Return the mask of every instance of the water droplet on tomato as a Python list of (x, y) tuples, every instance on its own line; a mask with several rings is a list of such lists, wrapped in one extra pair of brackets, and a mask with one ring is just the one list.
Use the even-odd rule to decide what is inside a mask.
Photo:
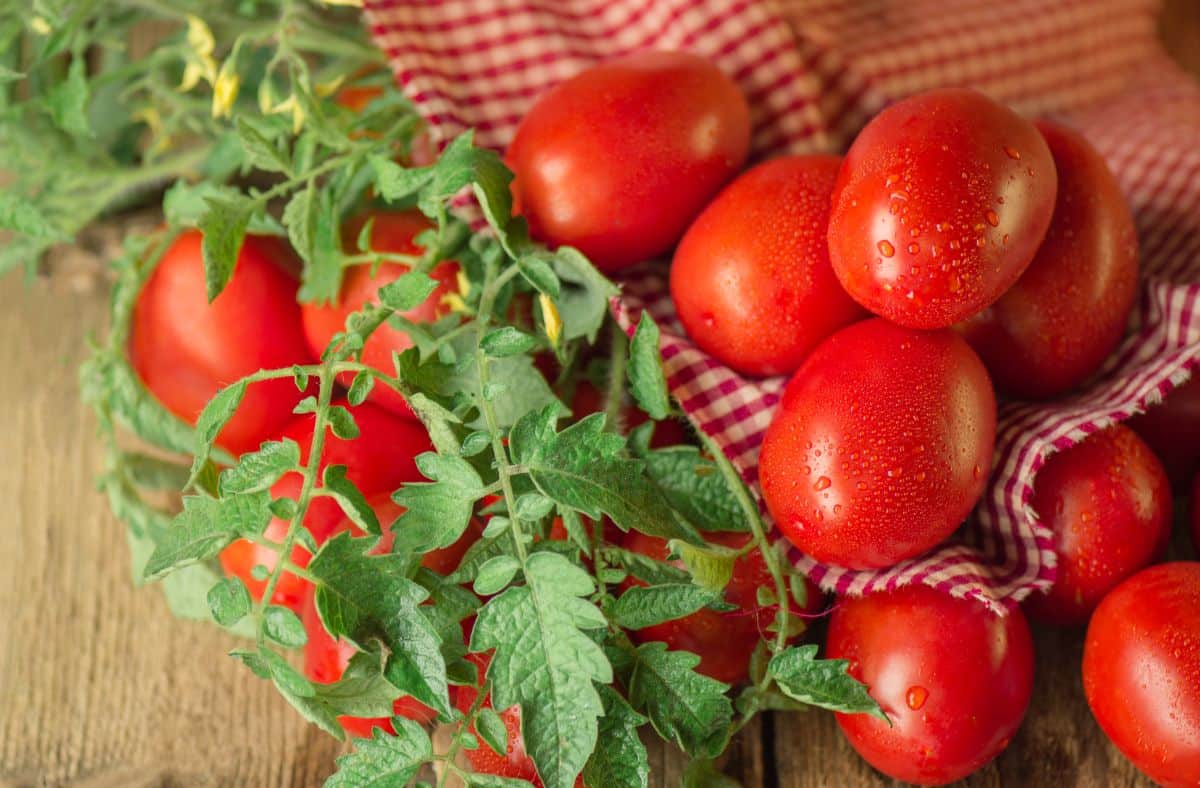
[(813, 486), (814, 490), (821, 491), (828, 489), (831, 485), (831, 480), (825, 476), (820, 476)]
[(898, 174), (893, 173), (888, 175), (885, 181), (885, 185), (890, 187), (891, 186), (898, 182), (900, 178)]
[(997, 227), (999, 223), (999, 219), (997, 214), (994, 210), (988, 209), (985, 214), (985, 218), (988, 224), (993, 227)]
[(880, 240), (877, 245), (879, 252), (885, 257), (891, 258), (895, 252), (894, 246), (888, 240)]
[(907, 690), (906, 697), (906, 703), (910, 709), (915, 711), (921, 709), (924, 705), (928, 698), (928, 690), (920, 686), (912, 686)]
[(701, 319), (705, 326), (710, 328), (714, 327), (716, 322), (714, 313), (709, 312), (705, 312), (701, 314)]
[(981, 479), (983, 471), (980, 465), (976, 464), (973, 469), (973, 475), (976, 480)]
[(953, 274), (948, 280), (947, 286), (950, 292), (958, 292), (961, 288), (962, 283), (960, 278), (957, 274)]
[(1020, 152), (1014, 148), (1010, 146), (1004, 146), (1004, 151), (1011, 159), (1019, 161), (1021, 157)]
[(915, 242), (908, 243), (907, 249), (908, 253), (914, 255), (918, 254), (920, 250), (919, 244)]

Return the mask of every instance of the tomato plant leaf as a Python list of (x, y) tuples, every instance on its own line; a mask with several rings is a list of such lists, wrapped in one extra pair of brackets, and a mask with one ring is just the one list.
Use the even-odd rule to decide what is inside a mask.
[(684, 770), (681, 781), (681, 788), (742, 788), (742, 784), (736, 780), (720, 772), (711, 758), (698, 758), (690, 761)]
[(682, 651), (668, 651), (665, 642), (648, 642), (636, 648), (628, 689), (630, 701), (634, 708), (646, 714), (654, 728), (664, 739), (675, 742), (688, 754), (698, 757), (714, 757), (722, 752), (728, 740), (733, 711), (732, 703), (725, 693), (729, 686), (694, 671), (701, 659), (693, 653)]
[(670, 543), (671, 552), (678, 553), (692, 577), (694, 583), (703, 588), (718, 591), (724, 588), (731, 580), (737, 558), (736, 551), (719, 545), (707, 545), (703, 547), (676, 540)]
[(599, 691), (604, 711), (600, 720), (599, 737), (596, 749), (588, 760), (583, 773), (585, 783), (590, 786), (603, 786), (607, 788), (647, 788), (650, 770), (647, 751), (638, 734), (638, 729), (648, 720), (635, 711), (622, 696), (609, 686), (600, 686)]
[(689, 583), (692, 577), (687, 571), (641, 554), (610, 545), (603, 545), (599, 552), (607, 562), (623, 567), (634, 577), (650, 585)]
[(506, 326), (489, 331), (482, 339), (480, 345), (484, 352), (494, 358), (502, 358), (526, 353), (536, 345), (535, 338), (511, 326)]
[(405, 312), (414, 309), (425, 301), (434, 291), (438, 286), (438, 281), (424, 273), (416, 271), (409, 271), (379, 289), (379, 296), (381, 303), (391, 309), (401, 312)]
[(264, 442), (257, 451), (244, 454), (239, 458), (236, 465), (223, 471), (220, 476), (220, 489), (223, 495), (258, 491), (268, 489), (284, 474), (290, 471), (297, 470), (300, 462), (300, 448), (294, 440), (285, 439), (281, 441), (272, 441)]
[(351, 754), (339, 756), (336, 761), (338, 769), (324, 784), (324, 788), (403, 788), (409, 784), (423, 765), (433, 757), (432, 744), (428, 734), (418, 723), (397, 716), (393, 721), (394, 735), (388, 735), (378, 729), (374, 729), (372, 739), (355, 739), (355, 750)]
[(188, 496), (183, 499), (183, 510), (163, 533), (143, 571), (146, 580), (158, 578), (177, 568), (216, 556), (223, 548), (240, 535), (262, 532), (270, 518), (269, 506), (270, 496), (265, 492), (256, 492), (215, 499), (204, 496)]
[(207, 209), (199, 218), (197, 226), (203, 234), (202, 251), (207, 297), (210, 303), (215, 300), (224, 289), (233, 273), (255, 206), (251, 200), (244, 198), (233, 199), (218, 197), (205, 198)]
[(279, 144), (280, 136), (277, 131), (259, 121), (253, 120), (248, 115), (236, 118), (235, 129), (245, 154), (245, 160), (258, 169), (271, 172), (290, 173), (292, 168), (289, 155)]
[(629, 364), (627, 370), (631, 393), (641, 408), (655, 420), (662, 420), (668, 416), (670, 405), (659, 345), (660, 332), (656, 323), (647, 311), (643, 310), (629, 347)]
[(876, 701), (871, 697), (863, 684), (848, 674), (848, 660), (815, 659), (819, 647), (814, 644), (789, 648), (773, 657), (768, 666), (768, 671), (782, 691), (788, 696), (810, 705), (845, 713), (867, 713), (888, 722), (888, 718)]
[(479, 710), (475, 723), (476, 730), (482, 740), (496, 753), (506, 753), (508, 749), (508, 734), (504, 723), (494, 709), (488, 707), (484, 707)]
[(282, 214), (282, 220), (287, 231), (288, 239), (303, 261), (313, 257), (313, 238), (315, 219), (315, 185), (311, 180), (305, 188), (297, 191), (287, 203)]
[(266, 636), (272, 641), (286, 648), (301, 648), (307, 641), (307, 635), (304, 627), (298, 616), (291, 610), (285, 607), (271, 604), (266, 606), (263, 612), (263, 625)]
[(77, 56), (72, 58), (65, 80), (55, 83), (48, 92), (45, 99), (47, 107), (55, 124), (62, 130), (75, 137), (90, 136), (92, 132), (87, 115), (87, 107), (89, 99), (89, 87), (86, 76), (86, 64), (84, 56)]
[(568, 340), (586, 337), (589, 342), (594, 342), (598, 332), (608, 314), (610, 300), (620, 294), (620, 290), (581, 253), (572, 247), (562, 246), (553, 251), (552, 264), (554, 272), (561, 282), (561, 293), (554, 298), (563, 321), (563, 337)]
[(746, 531), (748, 527), (734, 495), (714, 462), (702, 456), (698, 449), (688, 446), (679, 446), (666, 449), (633, 453), (645, 462), (645, 471), (671, 506), (691, 523), (702, 531)]
[(517, 257), (516, 262), (524, 278), (541, 293), (545, 294), (556, 300), (561, 296), (561, 284), (550, 263), (554, 258), (553, 253), (549, 253), (542, 250), (535, 250)]
[(473, 585), (475, 592), (481, 596), (490, 596), (504, 589), (510, 582), (520, 568), (520, 564), (515, 557), (506, 554), (493, 557), (481, 565)]
[(364, 495), (346, 475), (346, 467), (341, 465), (331, 465), (324, 468), (321, 487), (322, 493), (335, 499), (342, 510), (353, 523), (366, 533), (375, 536), (380, 536), (382, 532), (380, 523), (373, 508), (369, 504)]
[(418, 455), (417, 464), (422, 473), (433, 481), (429, 483), (407, 483), (393, 495), (393, 500), (407, 509), (399, 518), (393, 530), (396, 535), (395, 549), (403, 551), (422, 551), (449, 546), (459, 539), (470, 520), (473, 502), (483, 495), (484, 485), (475, 468), (461, 457), (431, 453)]
[(207, 595), (207, 601), (214, 620), (223, 627), (232, 626), (249, 614), (252, 607), (252, 601), (249, 593), (243, 582), (236, 575), (222, 579), (212, 586)]
[(689, 615), (720, 599), (718, 592), (689, 583), (653, 586), (634, 586), (625, 591), (609, 610), (610, 617), (619, 625), (625, 628), (636, 630)]
[(314, 684), (315, 696), (336, 714), (368, 718), (390, 717), (399, 691), (387, 682), (381, 671), (382, 659), (380, 654), (358, 652), (352, 656), (340, 679), (330, 684)]

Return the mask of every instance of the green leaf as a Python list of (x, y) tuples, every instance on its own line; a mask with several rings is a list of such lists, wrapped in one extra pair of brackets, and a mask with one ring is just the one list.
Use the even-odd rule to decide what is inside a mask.
[(262, 444), (260, 450), (242, 455), (235, 466), (224, 471), (220, 477), (220, 488), (223, 495), (256, 491), (268, 489), (284, 474), (290, 471), (297, 470), (300, 463), (300, 448), (294, 440), (285, 439), (281, 441), (269, 441)]
[(696, 447), (681, 446), (660, 450), (639, 452), (638, 456), (644, 461), (646, 472), (673, 508), (699, 529), (706, 531), (731, 531), (746, 532), (748, 526), (733, 493), (714, 462), (702, 456)]
[(638, 734), (638, 728), (647, 722), (646, 718), (636, 712), (612, 687), (602, 685), (599, 689), (604, 711), (600, 724), (597, 747), (588, 760), (583, 773), (585, 783), (590, 786), (602, 786), (606, 788), (646, 788), (650, 772), (647, 751)]
[(427, 732), (418, 724), (410, 720), (397, 717), (392, 721), (396, 734), (390, 737), (377, 728), (372, 738), (356, 740), (356, 750), (348, 755), (339, 756), (336, 761), (338, 769), (325, 783), (325, 788), (403, 788), (412, 780), (423, 765), (433, 757), (432, 745)]
[(505, 588), (511, 581), (521, 566), (516, 558), (510, 555), (501, 555), (490, 559), (480, 567), (473, 585), (475, 592), (481, 596), (489, 596), (497, 593)]
[(144, 570), (146, 580), (156, 579), (177, 568), (214, 557), (233, 540), (244, 534), (262, 532), (270, 518), (268, 506), (270, 498), (265, 491), (216, 499), (200, 496), (188, 496), (183, 499), (183, 510), (172, 522), (159, 541)]
[(66, 79), (53, 83), (46, 95), (46, 105), (55, 124), (64, 131), (76, 137), (91, 136), (92, 132), (87, 117), (87, 107), (89, 99), (89, 89), (86, 77), (86, 66), (85, 58), (77, 56), (71, 60)]
[(655, 729), (666, 740), (676, 742), (685, 752), (696, 757), (717, 757), (727, 745), (733, 712), (732, 703), (725, 693), (729, 686), (694, 671), (700, 660), (699, 656), (683, 651), (668, 651), (665, 642), (648, 642), (636, 648), (628, 690), (632, 706), (647, 715)]
[(123, 453), (120, 461), (125, 473), (134, 485), (146, 489), (179, 491), (187, 484), (189, 473), (188, 468), (171, 461), (140, 453)]
[(476, 431), (471, 433), (463, 440), (461, 448), (462, 457), (472, 457), (479, 454), (488, 448), (491, 444), (491, 436), (485, 431)]
[(476, 730), (483, 742), (497, 753), (506, 753), (508, 749), (508, 736), (506, 726), (494, 709), (488, 707), (484, 707), (479, 710), (475, 723)]
[(555, 300), (564, 323), (563, 337), (568, 340), (586, 336), (589, 343), (594, 343), (598, 332), (609, 312), (609, 301), (620, 293), (616, 286), (592, 265), (583, 254), (573, 248), (564, 246), (555, 250), (552, 266), (562, 285), (561, 294)]
[(197, 419), (195, 433), (191, 476), (193, 480), (199, 475), (212, 450), (213, 444), (221, 430), (237, 410), (246, 392), (247, 384), (244, 379), (222, 389), (207, 403)]
[(560, 508), (559, 513), (569, 540), (580, 549), (590, 554), (591, 548), (589, 537), (577, 512), (568, 508)]
[(663, 419), (669, 414), (670, 403), (661, 358), (659, 343), (660, 333), (657, 325), (647, 311), (643, 311), (629, 347), (628, 377), (630, 382), (630, 392), (643, 410), (655, 420)]
[(439, 453), (452, 456), (458, 453), (457, 446), (459, 439), (452, 425), (461, 424), (461, 420), (451, 412), (419, 392), (407, 398), (408, 404), (427, 429), (434, 446)]
[(407, 578), (408, 558), (403, 555), (368, 556), (363, 553), (373, 540), (352, 538), (343, 532), (328, 540), (310, 563), (308, 571), (321, 581), (316, 593), (317, 610), (330, 636), (346, 638), (362, 650), (371, 640), (381, 640), (390, 652), (383, 674), (392, 685), (448, 717), (450, 710), (445, 663), (440, 651), (440, 637), (418, 606), (427, 596), (424, 589)]
[(207, 209), (199, 219), (197, 226), (203, 234), (202, 249), (207, 298), (210, 303), (220, 295), (233, 273), (255, 206), (250, 200), (244, 198), (236, 200), (215, 197), (206, 199)]
[(681, 788), (742, 788), (741, 783), (725, 775), (718, 770), (712, 760), (707, 758), (699, 758), (691, 761), (684, 770), (681, 783)]
[(773, 657), (768, 666), (768, 671), (782, 691), (790, 697), (814, 706), (845, 713), (867, 713), (890, 723), (885, 713), (869, 694), (866, 687), (847, 673), (849, 660), (816, 660), (818, 645), (812, 644), (789, 648)]
[(298, 616), (290, 609), (277, 605), (267, 605), (263, 613), (263, 621), (264, 631), (267, 637), (274, 642), (286, 648), (301, 648), (307, 641), (307, 635), (304, 626)]
[(337, 714), (369, 718), (390, 717), (399, 691), (386, 681), (381, 671), (383, 662), (380, 654), (358, 652), (353, 655), (339, 680), (330, 684), (317, 684), (315, 697)]
[(209, 591), (207, 595), (207, 601), (213, 618), (221, 627), (229, 627), (236, 623), (250, 613), (252, 606), (252, 601), (249, 593), (243, 582), (237, 576), (231, 576), (217, 582)]
[(374, 383), (374, 376), (369, 372), (362, 370), (355, 375), (347, 392), (347, 400), (351, 406), (357, 407), (365, 402), (373, 387)]
[(622, 627), (636, 630), (689, 615), (720, 599), (720, 593), (689, 583), (649, 586), (634, 586), (625, 591), (609, 611), (611, 619)]
[(691, 575), (694, 583), (703, 588), (719, 591), (727, 586), (732, 576), (737, 558), (736, 551), (717, 545), (708, 545), (703, 547), (678, 541), (673, 541), (669, 544), (673, 552), (677, 552)]
[(598, 719), (604, 710), (595, 684), (612, 682), (612, 670), (601, 648), (581, 630), (607, 627), (603, 614), (584, 598), (596, 591), (591, 577), (562, 556), (540, 551), (529, 556), (525, 565), (526, 585), (509, 587), (481, 608), (471, 637), (471, 651), (496, 650), (487, 673), (492, 685), (492, 707), (521, 706), (523, 738), (546, 788), (570, 788), (597, 743)]
[(514, 514), (518, 519), (528, 522), (535, 522), (547, 516), (554, 508), (554, 502), (542, 495), (535, 493), (526, 493), (519, 496), (516, 502)]
[(374, 536), (381, 536), (382, 529), (374, 510), (367, 501), (364, 495), (346, 475), (346, 467), (341, 465), (329, 465), (323, 471), (321, 491), (335, 499), (344, 513), (349, 517), (351, 521), (363, 531)]
[(480, 342), (480, 346), (486, 354), (494, 358), (502, 358), (526, 353), (536, 345), (535, 338), (511, 326), (505, 326), (493, 330), (487, 333)]
[(359, 437), (360, 430), (351, 412), (343, 406), (336, 405), (329, 408), (328, 413), (328, 421), (330, 429), (335, 436), (343, 440), (353, 440)]
[(408, 312), (425, 302), (438, 286), (439, 282), (426, 274), (418, 271), (411, 271), (404, 274), (380, 288), (379, 297), (382, 304), (391, 309), (401, 312)]
[(426, 552), (433, 549), (447, 547), (459, 540), (470, 519), (474, 502), (482, 496), (485, 488), (477, 471), (463, 458), (429, 453), (417, 456), (418, 467), (427, 478), (434, 479), (433, 483), (407, 483), (393, 495), (393, 500), (406, 508), (393, 529), (396, 536), (395, 549), (413, 552)]
[(640, 554), (610, 545), (606, 545), (600, 548), (600, 553), (608, 563), (619, 565), (636, 578), (650, 585), (675, 584), (691, 582), (691, 576), (687, 571)]
[(68, 240), (68, 236), (60, 230), (39, 210), (35, 204), (21, 196), (17, 192), (0, 190), (0, 229), (9, 230), (37, 238), (58, 241)]
[(245, 154), (246, 161), (263, 171), (286, 173), (291, 172), (291, 164), (287, 152), (279, 147), (276, 140), (269, 137), (265, 128), (256, 128), (256, 123), (248, 117), (243, 116), (236, 119), (235, 128)]
[(560, 281), (548, 261), (553, 259), (553, 254), (540, 249), (533, 253), (520, 256), (516, 261), (519, 269), (526, 280), (539, 291), (555, 299), (560, 298), (561, 288)]
[[(192, 184), (179, 180), (166, 190), (163, 200), (163, 210), (168, 224), (173, 227), (192, 228), (198, 226), (202, 218), (210, 209), (208, 200), (216, 200), (231, 203), (239, 203), (245, 200), (244, 196), (235, 188), (210, 181), (202, 181)], [(249, 233), (279, 235), (284, 231), (269, 214), (257, 211), (252, 214), (247, 229)]]
[(287, 230), (288, 237), (293, 247), (303, 260), (310, 260), (313, 256), (313, 239), (316, 203), (314, 182), (310, 181), (304, 189), (296, 191), (286, 205), (282, 215), (282, 221)]

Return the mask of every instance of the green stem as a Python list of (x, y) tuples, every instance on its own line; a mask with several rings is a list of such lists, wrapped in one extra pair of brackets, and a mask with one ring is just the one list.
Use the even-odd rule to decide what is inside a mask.
[(607, 430), (620, 432), (622, 427), (621, 420), (627, 359), (628, 337), (616, 320), (610, 318), (611, 336), (609, 375), (605, 409)]
[[(490, 686), (485, 680), (478, 689), (475, 699), (457, 728), (446, 753), (439, 757), (449, 766), (453, 766), (456, 758), (462, 747), (464, 735), (474, 723), (477, 716), (490, 692)], [(449, 774), (449, 770), (444, 770), (438, 781), (438, 788), (443, 788)], [(459, 771), (455, 766), (455, 772)]]

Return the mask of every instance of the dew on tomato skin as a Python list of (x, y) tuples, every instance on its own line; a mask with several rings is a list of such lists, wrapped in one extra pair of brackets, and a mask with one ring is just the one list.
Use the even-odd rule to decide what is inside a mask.
[(806, 476), (811, 475), (812, 471), (811, 467), (807, 465), (801, 467), (801, 473)]
[(813, 485), (813, 489), (819, 492), (828, 489), (832, 483), (828, 477), (824, 476), (820, 476)]
[(956, 273), (949, 278), (947, 285), (949, 292), (958, 292), (961, 288), (962, 284), (961, 279)]
[(973, 477), (978, 481), (982, 476), (982, 469), (980, 465), (976, 464), (973, 468)]
[(901, 207), (900, 203), (894, 201), (889, 204), (889, 213), (893, 215), (899, 214)]
[(1020, 160), (1021, 156), (1020, 152), (1014, 148), (1006, 145), (1003, 149), (1008, 157), (1014, 160)]
[(880, 253), (885, 257), (889, 258), (893, 256), (895, 252), (894, 246), (888, 240), (881, 240), (877, 243), (877, 247)]
[(898, 174), (893, 173), (888, 175), (885, 180), (885, 186), (891, 186), (898, 182), (900, 178)]
[(924, 705), (928, 698), (928, 689), (915, 685), (907, 689), (906, 698), (906, 703), (909, 708), (914, 711), (921, 709)]
[(919, 244), (915, 242), (908, 243), (907, 249), (908, 253), (912, 255), (916, 255), (920, 252), (920, 248)]
[(915, 480), (919, 483), (924, 482), (926, 478), (926, 473), (923, 471), (919, 471), (914, 476)]
[(998, 214), (993, 210), (990, 209), (986, 211), (985, 216), (987, 223), (993, 227), (998, 227), (999, 221)]
[(710, 312), (705, 312), (701, 314), (701, 319), (705, 326), (711, 328), (715, 326), (716, 322), (715, 315)]

